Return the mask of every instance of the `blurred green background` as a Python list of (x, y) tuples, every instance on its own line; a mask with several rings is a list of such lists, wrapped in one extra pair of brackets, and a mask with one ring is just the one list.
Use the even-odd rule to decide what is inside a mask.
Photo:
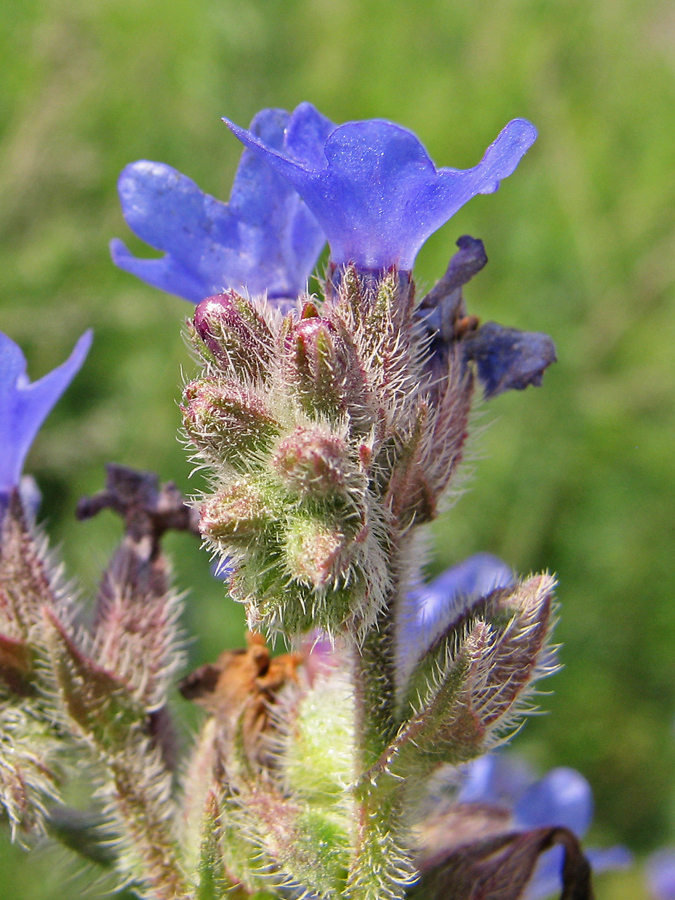
[[(41, 432), (26, 467), (39, 481), (48, 531), (87, 596), (120, 531), (110, 513), (83, 525), (72, 518), (76, 499), (100, 489), (106, 460), (152, 469), (190, 493), (198, 488), (177, 438), (179, 385), (194, 368), (180, 333), (190, 305), (145, 286), (111, 266), (106, 245), (112, 236), (124, 237), (135, 252), (150, 252), (130, 236), (119, 211), (115, 182), (125, 163), (142, 157), (167, 162), (226, 200), (241, 148), (219, 120), (223, 114), (245, 125), (259, 108), (311, 101), (335, 122), (368, 117), (390, 118), (417, 131), (438, 165), (473, 166), (509, 118), (523, 115), (539, 126), (539, 141), (496, 195), (476, 198), (427, 243), (418, 260), (417, 282), (428, 287), (442, 273), (459, 234), (483, 238), (491, 263), (466, 290), (472, 313), (513, 326), (549, 332), (556, 340), (560, 362), (547, 373), (543, 389), (506, 395), (482, 407), (467, 490), (434, 530), (432, 574), (477, 550), (493, 550), (521, 572), (548, 568), (558, 573), (563, 671), (548, 682), (540, 704), (547, 714), (530, 721), (514, 744), (542, 770), (554, 764), (574, 765), (591, 780), (597, 801), (594, 842), (627, 842), (639, 855), (675, 839), (675, 538), (675, 304), (675, 9), (670, 2), (618, 0), (472, 0), (171, 0), (0, 0), (0, 327), (24, 347), (33, 379), (62, 362), (85, 327), (95, 327), (95, 343), (84, 368)], [(208, 559), (187, 536), (169, 538), (179, 587), (189, 589), (185, 620), (194, 664), (213, 659), (224, 646), (242, 642), (243, 615), (209, 574)], [(44, 849), (29, 859), (5, 838), (0, 847), (0, 894), (6, 900), (105, 896), (106, 887)], [(600, 898), (641, 898), (640, 871), (601, 879)]]

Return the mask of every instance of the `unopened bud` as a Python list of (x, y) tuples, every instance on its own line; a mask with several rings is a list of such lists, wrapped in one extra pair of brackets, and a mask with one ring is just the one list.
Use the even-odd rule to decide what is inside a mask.
[(274, 469), (288, 486), (303, 497), (327, 497), (343, 491), (347, 488), (350, 468), (346, 442), (338, 435), (316, 428), (297, 427), (291, 435), (279, 443), (272, 462)]
[(220, 295), (206, 298), (197, 305), (193, 321), (195, 331), (217, 363), (229, 374), (244, 378), (257, 380), (266, 378), (273, 354), (274, 340), (269, 327), (263, 316), (253, 303), (232, 290)]
[(277, 425), (262, 401), (257, 395), (234, 384), (213, 379), (204, 379), (189, 383), (184, 392), (183, 419), (187, 434), (196, 446), (217, 462), (227, 462), (236, 468), (241, 468), (246, 457), (265, 449), (277, 433)]
[(299, 517), (288, 527), (286, 549), (287, 565), (293, 577), (302, 583), (310, 585), (318, 589), (337, 584), (340, 577), (346, 574), (350, 564), (349, 541), (337, 525), (333, 525), (323, 520), (306, 517)]
[(302, 319), (290, 328), (285, 339), (285, 370), (287, 380), (296, 393), (305, 412), (313, 417), (324, 416), (331, 421), (344, 417), (348, 419), (351, 427), (359, 433), (369, 432), (375, 420), (374, 410), (362, 364), (353, 341), (342, 324), (317, 316), (311, 316)]
[(215, 541), (224, 541), (231, 544), (241, 543), (246, 544), (258, 538), (274, 517), (273, 500), (262, 487), (250, 479), (236, 482), (205, 501), (201, 508), (200, 530), (203, 535)]

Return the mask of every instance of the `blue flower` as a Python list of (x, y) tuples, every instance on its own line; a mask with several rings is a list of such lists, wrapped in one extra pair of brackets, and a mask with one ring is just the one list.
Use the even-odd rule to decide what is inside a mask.
[[(136, 235), (166, 255), (158, 259), (138, 259), (118, 239), (111, 242), (112, 260), (120, 267), (156, 287), (195, 303), (229, 288), (254, 296), (265, 294), (272, 301), (294, 300), (305, 287), (326, 238), (311, 212), (290, 185), (250, 151), (244, 151), (228, 204), (202, 192), (193, 181), (166, 164), (146, 161), (133, 162), (122, 171), (118, 186), (125, 220)], [(307, 103), (290, 116), (285, 110), (263, 109), (253, 120), (250, 132), (267, 145), (291, 159), (312, 160), (332, 124)]]
[(514, 583), (513, 571), (500, 558), (488, 553), (477, 553), (447, 570), (427, 584), (408, 593), (402, 604), (398, 615), (396, 647), (396, 668), (399, 685), (405, 684), (412, 671), (436, 640), (455, 620), (459, 619), (473, 602), (497, 589)]
[[(499, 754), (490, 754), (467, 764), (463, 771), (463, 783), (457, 799), (458, 803), (479, 803), (502, 807), (511, 811), (514, 826), (525, 831), (543, 827), (566, 827), (581, 840), (589, 828), (593, 813), (593, 800), (590, 785), (580, 773), (570, 768), (562, 767), (552, 769), (543, 778), (536, 780), (523, 761)], [(561, 846), (555, 846), (540, 858), (523, 900), (542, 900), (561, 891), (564, 851)], [(591, 849), (584, 852), (595, 872), (627, 867), (633, 859), (627, 848), (616, 846), (606, 850)]]
[(24, 462), (34, 438), (49, 413), (82, 365), (92, 343), (92, 331), (87, 331), (81, 336), (69, 358), (61, 365), (37, 381), (30, 383), (26, 374), (26, 360), (19, 346), (0, 331), (0, 517), (7, 504), (11, 491), (19, 486)]
[(650, 856), (646, 863), (646, 872), (648, 885), (654, 900), (675, 900), (675, 850), (669, 849), (661, 849)]
[(416, 256), (424, 241), (476, 194), (495, 192), (501, 179), (511, 174), (536, 137), (536, 128), (522, 118), (511, 121), (490, 146), (479, 165), (467, 170), (436, 168), (419, 139), (407, 129), (383, 120), (351, 122), (329, 129), (324, 144), (302, 158), (272, 144), (262, 136), (240, 128), (225, 118), (228, 126), (238, 138), (292, 184), (317, 218), (329, 241), (332, 262), (338, 266), (353, 263), (362, 270), (381, 270), (394, 266), (403, 271), (411, 271)]

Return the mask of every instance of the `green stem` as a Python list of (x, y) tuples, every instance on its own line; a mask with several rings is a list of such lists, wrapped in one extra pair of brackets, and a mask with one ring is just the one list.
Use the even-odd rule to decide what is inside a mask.
[(346, 896), (353, 900), (379, 900), (382, 896), (393, 897), (403, 896), (405, 877), (408, 872), (409, 861), (406, 853), (398, 846), (400, 830), (401, 810), (398, 798), (385, 797), (377, 786), (366, 782), (363, 777), (377, 762), (396, 735), (399, 724), (396, 717), (395, 638), (395, 611), (400, 589), (396, 584), (375, 624), (368, 633), (362, 646), (354, 649), (355, 731), (356, 754), (355, 765), (356, 785), (354, 795), (356, 817), (355, 846)]
[(393, 591), (390, 599), (366, 637), (362, 646), (354, 649), (355, 732), (357, 753), (356, 772), (357, 779), (373, 766), (395, 734), (397, 725), (395, 714), (394, 620), (395, 594)]

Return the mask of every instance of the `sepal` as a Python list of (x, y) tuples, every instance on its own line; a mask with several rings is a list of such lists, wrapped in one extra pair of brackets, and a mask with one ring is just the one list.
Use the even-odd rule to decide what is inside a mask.
[(199, 880), (195, 896), (197, 900), (225, 900), (232, 886), (226, 876), (221, 845), (220, 809), (215, 792), (211, 791), (206, 796), (201, 826), (201, 844), (198, 868), (198, 876)]
[(8, 509), (0, 525), (0, 630), (10, 639), (30, 642), (41, 629), (43, 607), (58, 609), (64, 617), (67, 613), (68, 598), (58, 587), (57, 574), (49, 567), (45, 554), (27, 524), (18, 490), (11, 491)]
[(366, 777), (375, 781), (385, 781), (391, 777), (418, 780), (427, 777), (442, 763), (458, 764), (473, 758), (489, 749), (496, 736), (513, 727), (537, 679), (551, 672), (552, 661), (547, 642), (551, 630), (553, 580), (546, 575), (535, 577), (513, 589), (499, 590), (471, 606), (447, 631), (417, 668), (408, 687), (408, 702), (416, 710), (403, 724), (392, 743)]
[(52, 656), (56, 676), (68, 715), (77, 725), (84, 737), (105, 753), (113, 753), (124, 745), (130, 730), (144, 729), (147, 723), (145, 709), (132, 695), (127, 686), (113, 675), (97, 665), (80, 650), (59, 621), (49, 610), (44, 612), (47, 640)]

